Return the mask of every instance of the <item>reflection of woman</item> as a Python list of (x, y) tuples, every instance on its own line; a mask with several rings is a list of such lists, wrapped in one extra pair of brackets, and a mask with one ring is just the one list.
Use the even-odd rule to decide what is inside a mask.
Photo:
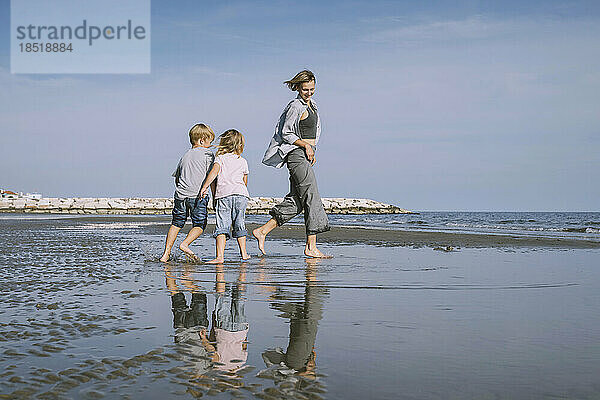
[(270, 212), (272, 218), (265, 224), (254, 230), (253, 234), (258, 241), (261, 252), (265, 254), (264, 244), (266, 236), (276, 227), (281, 226), (303, 211), (304, 215), (307, 239), (305, 249), (305, 255), (317, 258), (327, 257), (316, 247), (316, 234), (330, 230), (328, 219), (323, 206), (312, 166), (315, 162), (315, 150), (320, 136), (321, 128), (320, 119), (317, 107), (312, 98), (315, 91), (316, 80), (314, 75), (311, 71), (305, 70), (300, 72), (290, 80), (285, 82), (291, 90), (299, 92), (297, 98), (289, 102), (281, 115), (273, 137), (263, 159), (264, 164), (278, 168), (286, 164), (290, 175), (290, 191), (281, 203), (275, 206)]
[(307, 260), (306, 283), (303, 302), (296, 303), (272, 304), (274, 308), (284, 312), (285, 317), (290, 318), (290, 326), (289, 341), (287, 349), (284, 353), (279, 349), (265, 351), (262, 358), (268, 366), (281, 363), (307, 377), (314, 377), (316, 356), (314, 348), (317, 334), (318, 324), (322, 317), (324, 298), (328, 295), (327, 290), (316, 285), (315, 265)]

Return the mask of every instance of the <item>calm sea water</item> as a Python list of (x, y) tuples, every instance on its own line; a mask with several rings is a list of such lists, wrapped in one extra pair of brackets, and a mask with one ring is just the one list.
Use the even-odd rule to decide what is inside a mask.
[[(465, 399), (600, 398), (600, 351), (600, 250), (470, 249), (447, 253), (425, 248), (323, 244), (322, 249), (335, 256), (332, 260), (310, 261), (301, 256), (302, 243), (291, 240), (268, 241), (269, 257), (257, 257), (256, 243), (249, 242), (250, 261), (241, 263), (231, 242), (225, 251), (228, 262), (221, 267), (188, 262), (177, 252), (169, 264), (157, 262), (169, 222), (168, 217), (68, 217), (0, 216), (0, 285), (0, 395), (7, 398), (232, 398)], [(205, 234), (191, 248), (205, 260), (213, 256), (214, 240)], [(338, 220), (347, 225), (351, 216)], [(376, 221), (383, 217), (363, 216)]]

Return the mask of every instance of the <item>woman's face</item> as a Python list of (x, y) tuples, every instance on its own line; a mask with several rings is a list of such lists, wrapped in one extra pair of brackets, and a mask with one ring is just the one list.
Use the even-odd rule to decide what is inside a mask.
[(316, 85), (315, 86), (315, 81), (311, 81), (309, 82), (305, 82), (301, 84), (301, 86), (298, 90), (300, 96), (304, 101), (308, 102), (312, 96), (314, 94)]

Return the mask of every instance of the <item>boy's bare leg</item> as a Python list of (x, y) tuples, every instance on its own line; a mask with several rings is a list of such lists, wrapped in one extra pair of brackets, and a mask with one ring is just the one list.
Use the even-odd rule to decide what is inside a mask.
[(309, 235), (308, 234), (304, 253), (307, 257), (316, 258), (331, 258), (334, 256), (324, 254), (317, 248), (316, 239), (316, 235)]
[(201, 235), (203, 231), (203, 229), (199, 227), (193, 227), (189, 232), (186, 237), (179, 246), (180, 250), (184, 252), (188, 256), (195, 260), (199, 258), (189, 249), (189, 245)]
[(224, 234), (219, 234), (216, 238), (216, 258), (212, 260), (207, 262), (207, 263), (212, 264), (219, 264), (224, 262), (224, 252), (226, 241), (226, 235)]
[(171, 225), (167, 234), (164, 253), (160, 259), (161, 262), (168, 262), (172, 248), (179, 232), (181, 228)]
[(248, 254), (246, 250), (246, 236), (242, 236), (237, 238), (238, 245), (240, 250), (240, 254), (243, 260), (247, 260), (251, 258)]
[(173, 295), (180, 291), (177, 285), (176, 280), (170, 267), (167, 263), (164, 267), (166, 282), (166, 284), (167, 288), (171, 295)]
[(266, 237), (273, 229), (277, 227), (277, 221), (273, 218), (268, 221), (268, 222), (261, 226), (253, 230), (253, 235), (257, 240), (259, 249), (263, 255), (267, 255), (266, 254), (264, 246)]

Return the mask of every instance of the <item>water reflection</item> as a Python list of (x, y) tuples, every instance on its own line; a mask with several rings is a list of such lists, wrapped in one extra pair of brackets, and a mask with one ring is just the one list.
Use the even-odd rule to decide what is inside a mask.
[(324, 299), (328, 294), (328, 289), (318, 286), (317, 275), (317, 268), (319, 260), (306, 259), (306, 280), (302, 301), (280, 301), (296, 297), (287, 295), (283, 290), (279, 289), (273, 296), (276, 300), (271, 303), (271, 308), (282, 312), (281, 317), (289, 318), (290, 322), (289, 341), (285, 352), (280, 348), (269, 349), (262, 353), (263, 359), (268, 367), (275, 365), (286, 367), (303, 376), (314, 378), (316, 363), (315, 343), (319, 321), (322, 317)]
[[(197, 266), (190, 265), (184, 266), (178, 278), (169, 264), (165, 266), (166, 285), (170, 294), (173, 314), (174, 340), (189, 372), (188, 381), (193, 394), (227, 392), (234, 394), (244, 389), (258, 397), (280, 398), (301, 397), (314, 397), (318, 393), (324, 393), (325, 389), (316, 368), (317, 360), (315, 348), (318, 326), (323, 314), (323, 304), (329, 290), (319, 285), (317, 274), (320, 260), (307, 260), (302, 290), (279, 283), (270, 276), (271, 270), (264, 262), (249, 272), (246, 262), (235, 269), (235, 276), (227, 280), (224, 265), (214, 265), (214, 287), (203, 288), (201, 279), (193, 280)], [(267, 310), (276, 311), (276, 323), (285, 323), (281, 318), (289, 320), (289, 333), (287, 343), (272, 343), (273, 347), (256, 347), (254, 356), (250, 358), (264, 362), (261, 371), (249, 374), (255, 367), (248, 365), (248, 335), (251, 317), (245, 314), (248, 284), (253, 284), (251, 293), (269, 301)], [(214, 308), (209, 322), (207, 315), (207, 288), (214, 294)], [(273, 337), (266, 329), (255, 334)], [(254, 278), (247, 282), (248, 273)], [(187, 304), (185, 295), (192, 300)], [(227, 268), (227, 276), (231, 270)]]
[(267, 395), (273, 398), (321, 398), (322, 394), (326, 392), (325, 385), (321, 379), (323, 375), (317, 373), (315, 344), (319, 322), (322, 318), (324, 301), (329, 294), (326, 288), (319, 286), (317, 275), (320, 260), (306, 260), (305, 283), (303, 293), (299, 296), (293, 291), (275, 284), (275, 289), (271, 296), (270, 308), (280, 312), (279, 317), (289, 319), (289, 334), (288, 343), (285, 351), (280, 347), (269, 348), (262, 352), (262, 358), (267, 368), (256, 375), (260, 378), (272, 379), (275, 386), (264, 388), (259, 396)]
[[(195, 282), (192, 277), (193, 268), (187, 264), (180, 279), (181, 286), (177, 284), (178, 280), (172, 266), (165, 264), (165, 271), (166, 285), (171, 297), (171, 307), (173, 315), (174, 341), (178, 346), (178, 352), (181, 356), (182, 360), (192, 372), (192, 379), (203, 377), (212, 369), (213, 360), (210, 354), (211, 349), (207, 337), (207, 331), (209, 324), (207, 316), (207, 296)], [(184, 292), (191, 292), (191, 301), (188, 308)]]
[(245, 289), (246, 266), (244, 263), (239, 269), (239, 274), (236, 282), (227, 285), (224, 279), (223, 265), (216, 265), (216, 288), (215, 309), (212, 315), (212, 327), (209, 341), (215, 344), (214, 355), (215, 367), (222, 371), (233, 373), (243, 367), (247, 359), (247, 338), (249, 327), (245, 314), (244, 307), (245, 298), (242, 293)]

